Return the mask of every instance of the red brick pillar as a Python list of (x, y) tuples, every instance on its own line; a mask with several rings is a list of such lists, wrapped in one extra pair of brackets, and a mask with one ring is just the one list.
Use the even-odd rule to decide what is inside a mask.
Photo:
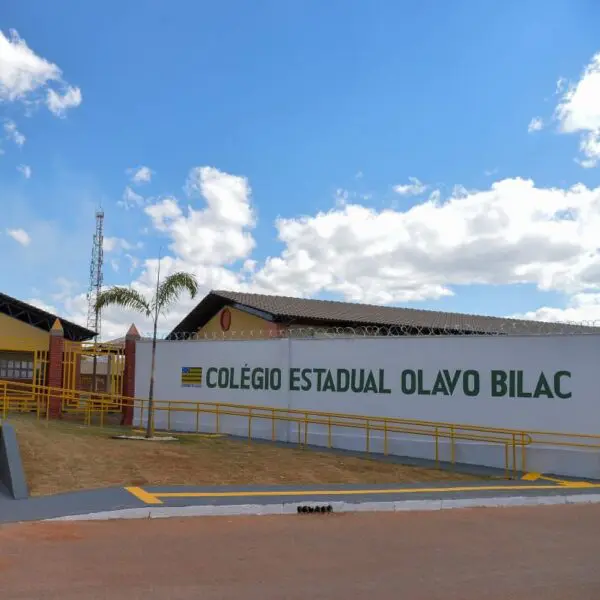
[(121, 425), (130, 426), (133, 424), (133, 412), (134, 414), (133, 399), (135, 396), (135, 371), (136, 349), (136, 343), (140, 338), (140, 334), (133, 323), (125, 336), (125, 347), (124, 351), (125, 357), (125, 362), (123, 378), (123, 393), (124, 399), (123, 404)]
[[(47, 385), (52, 388), (63, 388), (63, 364), (64, 342), (64, 331), (59, 319), (56, 319), (51, 329), (49, 347), (47, 371)], [(50, 418), (61, 418), (62, 412), (62, 393), (55, 389), (50, 391), (49, 398), (48, 410)]]

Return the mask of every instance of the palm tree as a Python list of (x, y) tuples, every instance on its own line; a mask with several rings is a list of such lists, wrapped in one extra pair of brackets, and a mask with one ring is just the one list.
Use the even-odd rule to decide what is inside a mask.
[(110, 305), (116, 305), (139, 312), (153, 321), (152, 355), (151, 360), (151, 370), (148, 399), (148, 414), (146, 432), (146, 438), (150, 438), (152, 434), (154, 399), (155, 363), (158, 319), (160, 315), (165, 315), (183, 291), (187, 291), (192, 299), (198, 294), (198, 284), (194, 275), (183, 272), (177, 272), (170, 275), (161, 283), (160, 278), (160, 263), (159, 261), (156, 290), (153, 298), (149, 300), (132, 288), (115, 286), (100, 293), (95, 306), (97, 311)]

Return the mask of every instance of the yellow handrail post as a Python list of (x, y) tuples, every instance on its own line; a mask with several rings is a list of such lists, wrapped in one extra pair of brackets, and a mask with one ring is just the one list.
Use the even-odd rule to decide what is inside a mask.
[(171, 402), (169, 401), (167, 405), (167, 431), (170, 431), (171, 429)]
[(196, 433), (199, 433), (200, 431), (199, 427), (200, 423), (200, 405), (198, 402), (196, 405)]
[(516, 479), (517, 473), (517, 461), (516, 440), (516, 435), (514, 432), (512, 435), (512, 442), (513, 464), (513, 471), (512, 469), (513, 475), (512, 479)]
[(248, 440), (251, 441), (251, 437), (252, 419), (252, 408), (249, 408), (248, 413)]
[(450, 426), (451, 442), (451, 462), (454, 467), (455, 461), (455, 433), (454, 426)]
[(505, 476), (508, 480), (509, 476), (509, 455), (508, 442), (504, 444), (505, 448)]
[(328, 416), (328, 448), (331, 448), (332, 446), (332, 431), (331, 420), (331, 416)]
[(305, 413), (304, 420), (304, 445), (306, 448), (307, 444), (308, 436), (307, 432), (308, 424), (308, 413)]
[(271, 418), (272, 438), (272, 442), (276, 441), (276, 426), (275, 415), (275, 411), (272, 407), (271, 412)]
[(521, 432), (521, 470), (525, 473), (527, 469), (526, 458), (526, 451), (525, 436), (524, 432)]
[(439, 429), (436, 425), (435, 430), (435, 458), (436, 466), (440, 467), (439, 466)]
[(217, 403), (216, 408), (216, 433), (220, 433), (220, 421), (219, 406)]
[(370, 422), (368, 418), (366, 421), (366, 452), (370, 454)]
[(386, 418), (384, 421), (384, 455), (387, 456), (388, 454), (388, 422)]

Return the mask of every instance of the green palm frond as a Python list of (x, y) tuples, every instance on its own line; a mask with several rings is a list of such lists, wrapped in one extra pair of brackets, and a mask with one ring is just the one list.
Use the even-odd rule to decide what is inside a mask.
[(96, 306), (96, 310), (100, 310), (108, 306), (113, 305), (119, 306), (125, 308), (134, 310), (147, 316), (151, 316), (151, 307), (143, 296), (134, 289), (130, 288), (115, 286), (100, 293), (97, 299)]
[(199, 287), (195, 275), (184, 272), (177, 272), (170, 275), (160, 284), (155, 298), (153, 302), (153, 308), (158, 310), (158, 312), (163, 313), (179, 298), (182, 292), (187, 291), (192, 299), (197, 295)]

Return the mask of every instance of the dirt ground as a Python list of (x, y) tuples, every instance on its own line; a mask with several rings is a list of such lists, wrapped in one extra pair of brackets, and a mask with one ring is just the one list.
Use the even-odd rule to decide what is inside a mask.
[(2, 596), (14, 600), (165, 600), (218, 600), (240, 598), (248, 600), (397, 600), (402, 597), (413, 600), (598, 600), (600, 596), (600, 571), (598, 567), (600, 506), (565, 506), (495, 509), (465, 509), (425, 513), (384, 513), (336, 515), (298, 515), (281, 517), (208, 517), (201, 519), (169, 519), (76, 523), (45, 523), (0, 526), (0, 587)]
[(454, 472), (407, 466), (365, 458), (358, 458), (331, 453), (235, 440), (222, 437), (181, 436), (178, 442), (156, 442), (116, 440), (110, 436), (124, 434), (121, 428), (88, 427), (71, 422), (36, 420), (32, 415), (10, 416), (17, 431), (22, 457), (31, 495), (38, 495), (111, 486), (136, 485), (217, 485), (240, 484), (404, 483), (451, 480), (455, 481), (482, 479)]

